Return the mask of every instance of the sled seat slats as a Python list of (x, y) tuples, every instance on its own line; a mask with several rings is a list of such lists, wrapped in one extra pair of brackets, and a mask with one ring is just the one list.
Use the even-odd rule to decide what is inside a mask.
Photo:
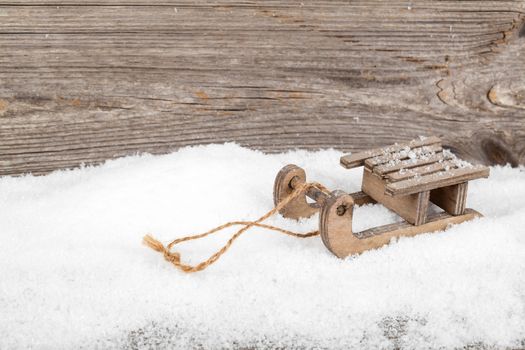
[(432, 155), (437, 152), (442, 151), (442, 144), (433, 144), (431, 145), (426, 145), (421, 147), (411, 148), (410, 151), (406, 151), (405, 149), (395, 152), (380, 156), (370, 158), (365, 160), (365, 166), (371, 169), (371, 168), (382, 165), (392, 164), (396, 164), (403, 160), (409, 160), (411, 154), (414, 155), (419, 154)]
[(373, 168), (373, 172), (383, 177), (386, 177), (386, 174), (399, 171), (404, 172), (412, 168), (430, 164), (442, 162), (449, 159), (451, 157), (440, 152), (418, 159), (409, 159), (397, 162), (393, 164), (389, 164), (389, 163), (377, 166)]
[(489, 175), (489, 168), (484, 166), (477, 165), (468, 167), (451, 169), (449, 170), (435, 172), (427, 175), (411, 178), (404, 180), (387, 184), (385, 190), (386, 195), (395, 196), (407, 195), (435, 189), (442, 187), (455, 185), (461, 183), (480, 178), (487, 178)]
[(473, 165), (461, 159), (448, 150), (444, 149), (440, 139), (435, 137), (417, 139), (407, 143), (394, 145), (341, 157), (341, 164), (347, 168), (364, 166), (361, 190), (373, 200), (393, 211), (404, 219), (409, 224), (416, 226), (424, 225), (429, 220), (428, 215), (429, 204), (432, 203), (443, 209), (448, 214), (453, 216), (464, 215), (466, 204), (468, 181), (489, 176), (489, 168), (481, 165)]
[(341, 157), (340, 160), (341, 165), (346, 168), (349, 169), (365, 165), (365, 161), (371, 158), (383, 156), (388, 156), (396, 152), (402, 151), (404, 149), (408, 147), (409, 149), (415, 148), (437, 144), (441, 145), (441, 140), (437, 137), (431, 136), (433, 137), (422, 138), (410, 141), (410, 142), (400, 144), (396, 144), (382, 148), (378, 148), (357, 153), (353, 154), (349, 154)]
[(437, 162), (432, 164), (428, 164), (408, 169), (386, 174), (387, 181), (391, 182), (395, 182), (405, 180), (413, 177), (426, 175), (434, 173), (439, 171), (453, 169), (457, 167), (457, 165), (455, 162), (448, 160), (449, 161)]

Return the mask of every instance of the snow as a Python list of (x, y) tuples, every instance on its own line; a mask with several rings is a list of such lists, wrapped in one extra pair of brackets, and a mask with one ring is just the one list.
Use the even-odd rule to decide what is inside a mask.
[[(525, 346), (525, 168), (493, 167), (489, 179), (470, 182), (468, 206), (484, 213), (486, 217), (452, 227), (445, 232), (398, 239), (388, 246), (340, 261), (329, 253), (318, 237), (300, 239), (256, 228), (239, 238), (224, 257), (202, 273), (184, 274), (167, 263), (161, 255), (140, 244), (143, 236), (148, 233), (165, 242), (180, 236), (205, 231), (229, 220), (253, 220), (272, 208), (272, 182), (279, 168), (290, 162), (306, 168), (308, 179), (318, 181), (330, 188), (352, 192), (360, 189), (360, 170), (344, 170), (339, 164), (340, 151), (330, 150), (267, 155), (231, 144), (191, 147), (166, 156), (143, 155), (110, 161), (103, 166), (56, 172), (44, 177), (0, 177), (0, 349), (143, 348), (244, 348), (248, 347), (301, 348), (449, 348), (480, 344), (498, 347)], [(214, 237), (177, 246), (183, 260), (195, 263), (206, 258), (226, 241), (233, 229)], [(383, 207), (369, 205), (355, 209), (354, 228), (358, 230), (400, 220)], [(266, 223), (304, 232), (317, 228), (317, 217), (297, 222), (275, 216)]]

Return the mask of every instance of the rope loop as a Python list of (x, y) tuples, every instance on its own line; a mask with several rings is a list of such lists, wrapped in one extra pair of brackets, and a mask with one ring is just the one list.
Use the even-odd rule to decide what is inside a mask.
[[(158, 252), (163, 254), (165, 260), (169, 262), (177, 268), (186, 273), (192, 273), (204, 270), (219, 259), (230, 247), (237, 238), (252, 227), (259, 227), (300, 238), (305, 238), (318, 235), (319, 231), (313, 231), (305, 233), (299, 233), (261, 223), (279, 211), (292, 201), (311, 188), (316, 188), (320, 190), (326, 190), (326, 188), (320, 184), (315, 182), (309, 183), (305, 182), (296, 188), (284, 199), (268, 212), (255, 221), (235, 221), (229, 222), (214, 228), (204, 233), (178, 238), (165, 245), (150, 235), (143, 236), (143, 244)], [(171, 251), (174, 245), (187, 241), (199, 239), (220, 231), (232, 226), (244, 226), (233, 234), (226, 244), (213, 254), (207, 259), (195, 265), (191, 265), (181, 262), (181, 258), (180, 253)]]

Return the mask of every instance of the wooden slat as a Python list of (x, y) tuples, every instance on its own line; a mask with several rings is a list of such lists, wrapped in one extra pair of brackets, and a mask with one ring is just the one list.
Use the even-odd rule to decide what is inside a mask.
[(352, 198), (354, 202), (354, 204), (359, 206), (367, 204), (376, 203), (376, 201), (371, 197), (369, 195), (362, 191), (357, 191), (359, 192), (349, 193)]
[[(373, 157), (365, 160), (365, 166), (372, 168), (376, 166), (384, 164), (393, 160), (395, 161), (400, 160), (404, 160), (409, 158), (409, 153), (402, 150), (400, 151), (376, 157)], [(442, 144), (434, 144), (415, 148), (411, 148), (411, 151), (417, 154), (426, 153), (430, 154), (430, 153), (442, 151)]]
[[(427, 233), (443, 230), (449, 225), (454, 224), (458, 224), (465, 221), (471, 220), (477, 217), (483, 217), (480, 213), (470, 208), (465, 210), (463, 215), (458, 216), (454, 216), (446, 212), (436, 213), (429, 216), (426, 223), (420, 226), (415, 226), (409, 223), (404, 222), (389, 224), (368, 229), (360, 232), (354, 233), (355, 237), (365, 240), (374, 237), (387, 235), (387, 238), (402, 236), (413, 236), (422, 233)], [(385, 239), (382, 243), (383, 245), (389, 242)], [(377, 243), (376, 249), (379, 245)]]
[(458, 166), (452, 161), (442, 161), (444, 162), (439, 162), (408, 169), (402, 172), (401, 170), (396, 172), (386, 174), (386, 179), (390, 182), (395, 182), (405, 180), (417, 176), (421, 176), (430, 174), (447, 169), (448, 170), (456, 168)]
[(392, 196), (401, 196), (434, 189), (441, 187), (453, 185), (479, 178), (488, 177), (489, 175), (489, 168), (482, 166), (474, 166), (472, 167), (453, 169), (452, 170), (439, 172), (413, 179), (387, 184), (385, 191), (386, 194)]
[(374, 167), (373, 172), (381, 176), (386, 176), (386, 174), (404, 169), (408, 169), (434, 163), (445, 160), (450, 158), (452, 156), (445, 155), (441, 152), (432, 155), (425, 158), (415, 159), (411, 159), (400, 161), (394, 165), (386, 164)]
[(341, 157), (340, 162), (342, 166), (348, 169), (363, 166), (365, 161), (370, 158), (387, 155), (401, 150), (406, 147), (414, 148), (434, 144), (441, 143), (441, 139), (437, 137), (433, 136), (424, 138), (412, 140), (406, 143), (395, 144), (388, 146), (384, 147), (357, 153), (353, 154), (346, 155)]

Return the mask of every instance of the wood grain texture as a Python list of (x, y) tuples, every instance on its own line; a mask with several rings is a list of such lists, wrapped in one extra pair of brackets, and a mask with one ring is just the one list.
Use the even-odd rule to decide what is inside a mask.
[(468, 181), (460, 184), (438, 188), (430, 191), (430, 200), (435, 204), (446, 211), (448, 213), (452, 215), (459, 215), (463, 214), (466, 206), (466, 202), (468, 190)]
[(362, 191), (367, 194), (377, 202), (380, 203), (397, 214), (411, 224), (419, 224), (425, 221), (420, 216), (421, 209), (426, 206), (423, 199), (425, 198), (428, 203), (428, 193), (415, 193), (395, 197), (385, 194), (386, 183), (377, 175), (365, 167), (363, 171)]
[(505, 1), (408, 1), (388, 0), (366, 1), (176, 1), (108, 0), (104, 1), (58, 0), (0, 0), (0, 175), (30, 172), (37, 174), (140, 152), (165, 153), (187, 145), (231, 141), (268, 152), (297, 148), (313, 149), (331, 147), (353, 152), (409, 140), (421, 135), (437, 135), (461, 157), (487, 164), (525, 164), (525, 0)]

